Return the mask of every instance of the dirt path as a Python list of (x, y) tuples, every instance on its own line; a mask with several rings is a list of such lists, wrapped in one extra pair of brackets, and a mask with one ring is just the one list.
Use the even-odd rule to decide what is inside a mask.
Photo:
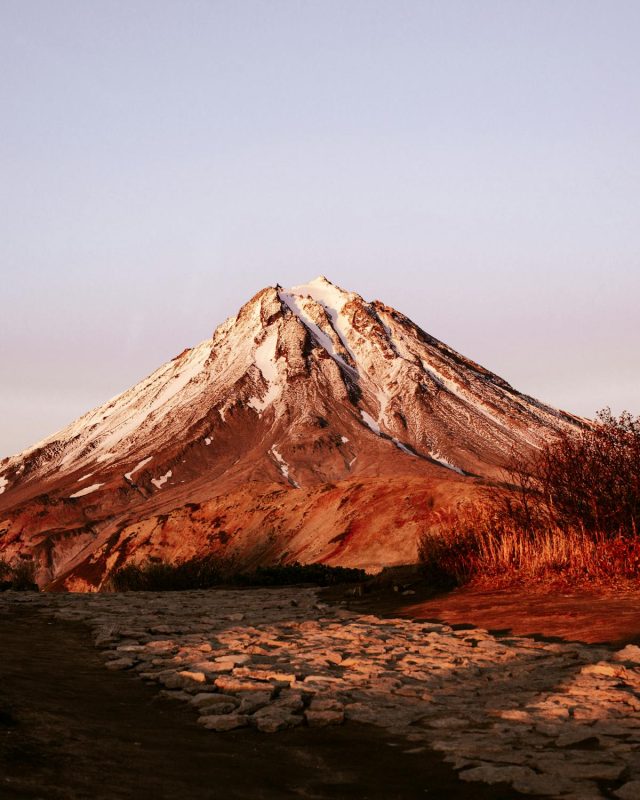
[(418, 755), (407, 753), (406, 743), (377, 728), (352, 723), (331, 729), (298, 728), (267, 736), (248, 729), (220, 734), (207, 731), (196, 725), (196, 714), (186, 705), (158, 697), (157, 690), (126, 674), (107, 671), (84, 625), (48, 620), (32, 608), (11, 606), (0, 609), (0, 796), (5, 800), (24, 798), (48, 800), (108, 800), (126, 798), (141, 800), (187, 800), (205, 798), (385, 798), (433, 798), (491, 800), (517, 797), (512, 788), (462, 783), (436, 753), (425, 750)]

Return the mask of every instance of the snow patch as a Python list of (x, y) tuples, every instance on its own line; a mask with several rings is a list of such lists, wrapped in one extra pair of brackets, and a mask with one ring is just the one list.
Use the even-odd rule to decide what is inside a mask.
[(4, 493), (5, 490), (8, 485), (8, 481), (4, 476), (0, 476), (0, 494)]
[(94, 473), (92, 472), (85, 475), (84, 475), (77, 480), (77, 482), (81, 482), (87, 479), (93, 475)]
[(166, 473), (158, 478), (151, 479), (151, 481), (156, 488), (159, 489), (172, 477), (172, 470), (168, 470)]
[(139, 462), (132, 470), (124, 475), (125, 479), (130, 481), (133, 475), (154, 458), (152, 457), (147, 457)]
[(255, 397), (250, 398), (248, 405), (260, 414), (279, 397), (282, 391), (282, 386), (278, 380), (278, 371), (276, 355), (276, 349), (278, 341), (278, 331), (274, 328), (261, 344), (255, 349), (255, 363), (268, 387), (266, 393), (262, 399)]
[(299, 488), (299, 484), (290, 476), (289, 470), (289, 466), (275, 446), (272, 446), (269, 452), (276, 459), (281, 473), (285, 479), (291, 483), (295, 488)]
[(339, 353), (336, 352), (334, 344), (329, 335), (324, 332), (311, 318), (299, 301), (301, 298), (289, 292), (281, 291), (279, 297), (311, 332), (318, 342), (334, 360), (347, 369), (354, 370), (351, 366), (346, 363)]
[(341, 436), (341, 442), (344, 443), (348, 443), (349, 441), (349, 439), (347, 437), (343, 436)]
[(379, 425), (367, 411), (361, 410), (361, 416), (366, 425), (375, 433), (380, 436), (381, 431)]
[[(139, 436), (140, 429), (148, 428), (186, 404), (199, 389), (198, 380), (211, 353), (212, 340), (208, 340), (164, 365), (138, 384), (84, 415), (62, 430), (43, 440), (22, 453), (22, 457), (51, 442), (58, 441), (64, 446), (65, 452), (57, 465), (67, 466), (69, 462), (81, 461), (86, 465), (93, 460), (101, 463), (123, 457), (130, 450), (133, 438)], [(94, 452), (87, 456), (89, 449)]]
[(396, 447), (408, 455), (416, 457), (416, 454), (403, 444), (396, 438), (391, 439), (396, 446)]
[(402, 359), (395, 357), (393, 364), (384, 381), (376, 391), (376, 396), (379, 406), (378, 424), (388, 423), (387, 410), (395, 395), (391, 387), (397, 384), (398, 377), (403, 365)]
[(211, 445), (212, 441), (212, 438), (210, 437), (205, 437), (204, 441), (206, 446), (207, 446)]
[(315, 325), (301, 309), (295, 298), (302, 298), (309, 297), (323, 307), (329, 319), (331, 326), (355, 365), (359, 364), (356, 357), (349, 345), (346, 333), (350, 326), (342, 313), (343, 306), (357, 295), (345, 291), (334, 285), (324, 277), (320, 276), (307, 284), (296, 286), (280, 293), (280, 296), (289, 306), (316, 335), (322, 345), (333, 358), (340, 361), (343, 365), (348, 366), (336, 353), (330, 338)]
[(89, 494), (94, 492), (104, 485), (104, 483), (98, 483), (84, 488), (73, 494), (69, 496), (71, 500), (72, 499), (81, 497)]
[(461, 475), (465, 474), (462, 469), (457, 466), (435, 451), (430, 451), (430, 457), (442, 466), (447, 468)]
[(353, 297), (353, 293), (346, 292), (333, 284), (324, 277), (320, 276), (308, 283), (293, 287), (289, 291), (293, 294), (299, 296), (309, 296), (314, 300), (322, 305), (328, 310), (338, 313), (343, 307), (346, 302)]

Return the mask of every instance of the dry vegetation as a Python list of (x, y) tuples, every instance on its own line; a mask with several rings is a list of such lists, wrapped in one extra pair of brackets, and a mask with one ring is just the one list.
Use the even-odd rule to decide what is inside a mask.
[(9, 564), (7, 561), (0, 559), (0, 591), (10, 590), (17, 591), (30, 591), (39, 589), (34, 579), (34, 564), (29, 560), (20, 560), (14, 564)]
[(420, 560), (429, 580), (446, 586), (486, 582), (493, 586), (519, 582), (597, 583), (607, 585), (640, 581), (640, 420), (625, 412), (617, 418), (605, 409), (598, 414), (596, 425), (584, 427), (578, 435), (564, 435), (544, 448), (529, 463), (515, 457), (506, 479), (509, 488), (491, 491), (483, 502), (465, 506), (439, 515), (419, 543)]
[(206, 555), (174, 563), (163, 561), (147, 561), (140, 564), (128, 564), (112, 575), (110, 588), (114, 591), (176, 591), (211, 588), (215, 586), (274, 586), (308, 584), (324, 586), (363, 581), (367, 574), (361, 569), (334, 567), (317, 563), (303, 565), (298, 563), (261, 567), (248, 571), (242, 569), (231, 561), (222, 559), (215, 555)]

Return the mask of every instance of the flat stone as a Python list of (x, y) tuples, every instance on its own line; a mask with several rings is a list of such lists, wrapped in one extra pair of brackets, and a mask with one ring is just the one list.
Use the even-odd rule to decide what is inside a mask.
[(640, 647), (630, 644), (614, 654), (613, 658), (617, 661), (635, 664), (640, 664)]
[(219, 656), (214, 659), (215, 662), (230, 662), (235, 665), (240, 665), (245, 664), (251, 661), (251, 656), (244, 654), (230, 653)]
[(201, 671), (208, 675), (224, 673), (229, 673), (234, 669), (235, 664), (232, 660), (224, 661), (218, 659), (214, 661), (203, 661), (195, 663), (193, 666), (195, 670)]
[(614, 795), (621, 800), (639, 800), (640, 796), (640, 780), (633, 780), (628, 782), (613, 792)]
[(531, 722), (531, 715), (529, 712), (515, 709), (509, 709), (507, 710), (499, 710), (495, 712), (495, 715), (503, 719), (521, 722)]
[(437, 729), (466, 729), (469, 725), (469, 721), (463, 718), (449, 717), (438, 717), (440, 718), (429, 719), (424, 722), (429, 727)]
[(557, 747), (571, 747), (580, 744), (584, 744), (593, 740), (598, 741), (593, 728), (586, 726), (581, 726), (574, 728), (570, 728), (557, 736), (555, 742)]
[(304, 713), (307, 723), (311, 727), (324, 727), (332, 725), (341, 725), (344, 721), (344, 712), (340, 710), (315, 710), (308, 709)]
[(301, 724), (303, 720), (302, 716), (292, 714), (288, 709), (279, 709), (272, 706), (267, 706), (257, 711), (249, 718), (251, 722), (259, 731), (267, 733), (273, 733), (283, 729), (294, 727)]
[(459, 778), (465, 781), (481, 781), (490, 784), (505, 782), (511, 784), (515, 781), (530, 781), (536, 778), (536, 773), (528, 767), (522, 766), (504, 766), (485, 764), (480, 766), (459, 772)]
[(248, 716), (241, 714), (226, 714), (222, 715), (214, 714), (212, 715), (205, 715), (198, 718), (198, 723), (202, 725), (207, 729), (222, 732), (248, 726)]
[(582, 675), (590, 675), (608, 677), (618, 677), (622, 675), (624, 671), (624, 667), (615, 665), (605, 662), (598, 662), (600, 663), (585, 666), (582, 671)]
[(562, 773), (565, 777), (575, 779), (608, 780), (618, 780), (625, 770), (625, 765), (620, 763), (612, 763), (594, 762), (582, 764), (576, 763), (571, 760), (562, 765)]
[(260, 669), (256, 667), (252, 668), (244, 667), (239, 667), (234, 669), (234, 676), (258, 680), (268, 681), (284, 685), (296, 682), (296, 674), (289, 672), (284, 672), (275, 670), (269, 667)]
[(577, 783), (573, 785), (573, 790), (562, 795), (562, 800), (604, 800), (605, 796), (601, 793), (596, 785), (591, 783)]
[(217, 677), (214, 682), (220, 691), (230, 693), (265, 691), (273, 690), (269, 683), (248, 679), (244, 679), (238, 678), (232, 675), (226, 676)]
[(153, 640), (146, 643), (145, 648), (146, 650), (150, 650), (156, 652), (162, 652), (177, 651), (177, 647), (175, 643), (171, 640)]
[(239, 713), (247, 714), (251, 714), (269, 704), (272, 694), (270, 691), (258, 691), (254, 692), (242, 692), (240, 704), (238, 709)]
[(167, 689), (198, 689), (206, 680), (206, 676), (201, 672), (194, 672), (186, 670), (180, 671), (169, 670), (158, 675), (157, 678)]
[(571, 790), (575, 783), (558, 774), (535, 774), (519, 777), (512, 781), (513, 788), (517, 791), (526, 794), (533, 794), (541, 796), (557, 797), (560, 792), (564, 793)]
[(314, 697), (310, 703), (310, 710), (317, 711), (344, 711), (344, 704), (337, 700), (332, 698)]
[(239, 700), (233, 696), (214, 693), (202, 693), (193, 697), (190, 703), (200, 710), (203, 713), (227, 714), (235, 710), (239, 705)]
[(130, 658), (123, 657), (106, 662), (106, 667), (111, 670), (124, 670), (133, 667), (136, 662)]
[(158, 692), (158, 695), (166, 698), (171, 700), (175, 700), (185, 702), (190, 702), (192, 697), (189, 693), (181, 690), (171, 690), (163, 689)]
[(145, 650), (145, 645), (134, 644), (136, 645), (130, 644), (132, 645), (121, 645), (116, 648), (116, 652), (129, 653), (139, 653)]
[(301, 693), (290, 690), (282, 690), (278, 696), (275, 705), (281, 708), (285, 708), (294, 711), (300, 711), (304, 706), (304, 701)]

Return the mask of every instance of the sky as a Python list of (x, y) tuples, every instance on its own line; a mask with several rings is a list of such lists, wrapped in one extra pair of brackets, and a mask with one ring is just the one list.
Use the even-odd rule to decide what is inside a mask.
[(141, 379), (180, 351), (210, 336), (214, 328), (265, 285), (299, 285), (322, 273), (340, 286), (394, 306), (435, 336), (542, 401), (588, 417), (605, 405), (640, 415), (640, 3), (557, 0), (296, 0), (0, 0), (0, 457), (22, 450)]

